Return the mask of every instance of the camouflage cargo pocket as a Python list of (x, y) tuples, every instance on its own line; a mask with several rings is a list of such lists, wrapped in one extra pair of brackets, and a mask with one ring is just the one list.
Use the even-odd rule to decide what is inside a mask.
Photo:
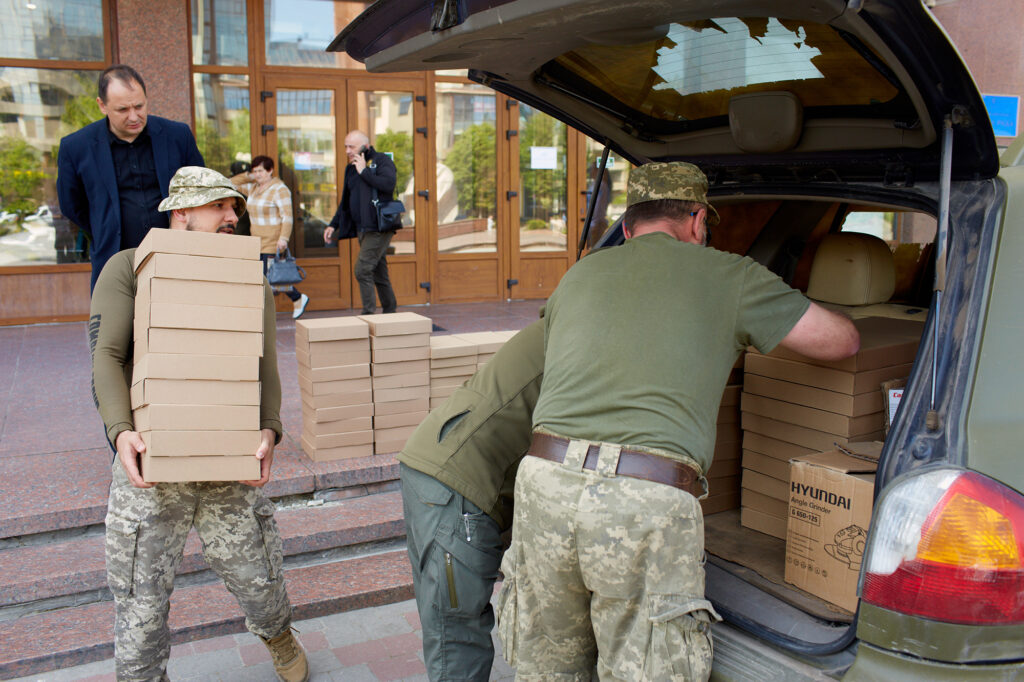
[(134, 572), (136, 560), (138, 537), (140, 522), (122, 517), (108, 514), (105, 520), (106, 527), (105, 542), (105, 559), (108, 585), (114, 597), (127, 597), (132, 593), (134, 585)]
[(283, 554), (281, 541), (273, 514), (275, 509), (274, 505), (267, 497), (261, 497), (254, 506), (253, 511), (259, 526), (266, 559), (268, 581), (273, 581), (277, 579), (283, 565)]
[(644, 668), (644, 680), (706, 680), (710, 677), (713, 655), (711, 623), (722, 620), (709, 601), (701, 598), (688, 598), (681, 596), (660, 595), (651, 598), (649, 620), (651, 624), (651, 633), (646, 662)]
[(504, 577), (497, 599), (496, 615), (498, 626), (498, 635), (502, 645), (503, 658), (512, 666), (517, 665), (518, 598), (515, 574), (516, 567), (515, 554), (515, 543), (506, 552), (501, 565), (501, 571)]

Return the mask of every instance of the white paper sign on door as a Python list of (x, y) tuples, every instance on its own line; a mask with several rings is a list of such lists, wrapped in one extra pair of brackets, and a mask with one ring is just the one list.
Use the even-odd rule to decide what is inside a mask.
[(553, 170), (557, 168), (557, 147), (553, 147), (531, 146), (530, 153), (531, 169), (548, 169)]

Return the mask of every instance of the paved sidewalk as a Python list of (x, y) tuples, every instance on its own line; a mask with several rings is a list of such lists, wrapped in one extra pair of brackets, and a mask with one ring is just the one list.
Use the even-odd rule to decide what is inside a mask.
[[(421, 628), (414, 601), (407, 601), (295, 622), (294, 626), (309, 658), (311, 681), (375, 682), (394, 681), (427, 681), (422, 652)], [(173, 646), (167, 672), (173, 682), (277, 682), (267, 649), (252, 634), (243, 633), (217, 637)], [(113, 659), (93, 663), (39, 675), (18, 678), (13, 682), (114, 682)], [(490, 679), (495, 682), (512, 682), (515, 671), (505, 663), (500, 654), (500, 645), (495, 635), (496, 658)]]

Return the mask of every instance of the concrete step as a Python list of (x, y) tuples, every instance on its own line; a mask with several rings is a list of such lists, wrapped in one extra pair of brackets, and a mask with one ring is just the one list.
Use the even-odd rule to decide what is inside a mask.
[[(103, 601), (23, 617), (0, 624), (0, 680), (32, 675), (112, 657), (114, 610), (112, 601)], [(285, 568), (286, 582), (295, 620), (315, 617), (410, 599), (413, 595), (412, 578), (405, 549), (399, 549), (356, 558), (309, 566)], [(244, 616), (236, 601), (219, 580), (211, 583), (178, 588), (171, 599), (170, 622), (173, 644), (244, 631)]]
[[(105, 584), (104, 537), (100, 528), (88, 534), (64, 541), (0, 549), (0, 564), (5, 568), (0, 575), (0, 621), (36, 612), (111, 598)], [(295, 506), (278, 510), (275, 516), (282, 539), (286, 564), (291, 565), (320, 561), (341, 555), (350, 555), (360, 547), (404, 538), (405, 530), (400, 493), (396, 491), (325, 502), (320, 498), (311, 501), (313, 505)], [(178, 572), (180, 586), (184, 575), (193, 581), (205, 579), (201, 574), (209, 569), (202, 556), (200, 540), (193, 529), (187, 541), (183, 560)]]

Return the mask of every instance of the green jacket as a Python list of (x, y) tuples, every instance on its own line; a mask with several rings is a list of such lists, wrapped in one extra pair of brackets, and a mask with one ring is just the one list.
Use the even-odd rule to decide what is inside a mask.
[(505, 530), (511, 527), (515, 473), (531, 441), (532, 412), (538, 397), (543, 376), (544, 348), (544, 328), (542, 319), (531, 324), (508, 341), (487, 364), (462, 386), (441, 406), (431, 412), (409, 439), (398, 458), (403, 464), (433, 477), (480, 507)]

